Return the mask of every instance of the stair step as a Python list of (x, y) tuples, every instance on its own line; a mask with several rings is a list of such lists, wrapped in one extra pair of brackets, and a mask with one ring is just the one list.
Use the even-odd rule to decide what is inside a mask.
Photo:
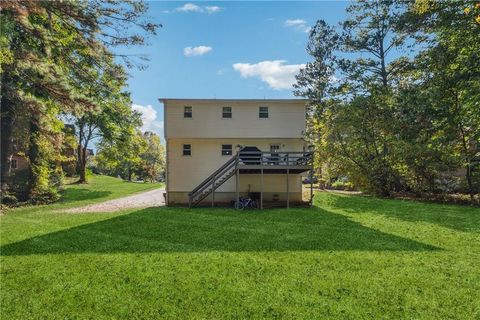
[(195, 195), (192, 194), (189, 199), (193, 205), (198, 203), (210, 194), (220, 186), (227, 180), (236, 172), (235, 168), (229, 170), (226, 168), (232, 168), (232, 163), (236, 161), (239, 158), (232, 157), (229, 161), (222, 166), (224, 169), (216, 174), (215, 173), (215, 177), (205, 180), (199, 186), (201, 185), (206, 187), (210, 186), (209, 188), (204, 190), (200, 193)]

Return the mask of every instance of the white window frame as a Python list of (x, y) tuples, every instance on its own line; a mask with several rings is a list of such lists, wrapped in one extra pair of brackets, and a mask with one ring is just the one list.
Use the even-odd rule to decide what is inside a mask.
[(11, 169), (17, 169), (18, 167), (18, 163), (17, 159), (11, 159)]
[[(182, 156), (192, 156), (192, 145), (190, 144), (183, 144), (182, 147)], [(189, 151), (189, 154), (185, 154), (185, 151)], [(186, 148), (186, 146), (189, 146), (189, 148)]]
[[(184, 106), (183, 111), (183, 118), (186, 119), (192, 119), (193, 117), (193, 107), (191, 106)], [(189, 110), (191, 111), (187, 112), (187, 108), (191, 109)], [(185, 115), (190, 114), (190, 116), (187, 116)]]
[[(270, 153), (279, 153), (281, 149), (281, 144), (270, 144)], [(279, 147), (274, 149), (272, 147)]]
[[(231, 144), (222, 144), (221, 147), (221, 155), (224, 156), (229, 156), (233, 155), (233, 145)], [(229, 148), (230, 153), (229, 154), (225, 153), (224, 155), (224, 151), (226, 151), (229, 149), (224, 149), (224, 146), (230, 146), (230, 150)]]
[[(229, 106), (223, 106), (222, 109), (222, 119), (232, 119), (233, 117), (233, 108)], [(225, 112), (225, 108), (228, 108), (229, 110), (229, 112)], [(229, 117), (225, 117), (226, 113), (227, 114), (231, 115)]]
[[(261, 119), (268, 119), (269, 117), (269, 107), (267, 106), (259, 106), (259, 110), (258, 117)], [(262, 108), (266, 108), (266, 111), (262, 111)], [(266, 113), (266, 117), (262, 117), (261, 115), (263, 114), (264, 116)]]

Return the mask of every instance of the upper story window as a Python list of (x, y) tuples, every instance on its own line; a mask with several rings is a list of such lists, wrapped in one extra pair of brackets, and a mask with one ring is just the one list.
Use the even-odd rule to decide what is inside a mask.
[(259, 109), (259, 118), (269, 118), (269, 108), (266, 106), (260, 106)]
[(183, 117), (186, 118), (192, 118), (193, 113), (192, 106), (184, 106), (184, 110)]
[(222, 147), (221, 152), (222, 156), (225, 155), (232, 155), (232, 145), (230, 144), (222, 144)]
[(11, 162), (11, 169), (17, 169), (18, 165), (17, 161), (16, 159), (12, 159)]
[(222, 108), (222, 118), (232, 118), (232, 107), (225, 106), (223, 107)]
[(183, 144), (183, 156), (191, 156), (191, 144)]

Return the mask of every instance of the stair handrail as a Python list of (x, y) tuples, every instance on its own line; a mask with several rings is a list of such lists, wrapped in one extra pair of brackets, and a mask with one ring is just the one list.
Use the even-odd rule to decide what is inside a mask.
[[(221, 185), (226, 181), (227, 181), (229, 177), (231, 177), (234, 173), (234, 171), (227, 171), (229, 174), (227, 179), (223, 180), (223, 182), (217, 185), (213, 186), (215, 188), (208, 191), (210, 192), (206, 193), (196, 192), (199, 193), (189, 198), (189, 200), (190, 206), (198, 204), (200, 202), (210, 194), (214, 191), (213, 190), (217, 188)], [(196, 199), (192, 204), (192, 200), (195, 199), (195, 197)], [(197, 198), (196, 197), (199, 195), (201, 196)]]
[[(198, 185), (192, 191), (188, 193), (190, 206), (197, 204), (231, 177), (236, 170), (238, 170), (240, 163), (240, 159), (248, 161), (251, 160), (259, 160), (261, 165), (272, 164), (271, 162), (272, 152), (244, 151), (238, 152)], [(279, 157), (284, 159), (280, 161), (278, 158), (277, 166), (284, 162), (287, 166), (292, 164), (313, 165), (313, 157), (314, 153), (311, 151), (304, 151), (302, 152), (278, 152)], [(212, 189), (205, 193), (202, 192), (212, 185)], [(215, 181), (221, 181), (217, 186)], [(226, 178), (222, 180), (222, 176)], [(195, 198), (200, 195), (198, 199)], [(234, 167), (233, 171), (230, 170)]]
[(194, 197), (198, 195), (198, 194), (202, 192), (210, 186), (210, 184), (214, 178), (218, 180), (234, 166), (236, 162), (232, 162), (226, 167), (225, 167), (223, 171), (212, 177), (209, 179), (203, 181), (200, 187), (199, 185), (194, 192), (189, 193), (190, 198), (191, 197)]
[(238, 159), (238, 154), (237, 154), (231, 158), (226, 162), (219, 168), (208, 177), (202, 181), (199, 185), (190, 192), (189, 195), (190, 196), (197, 192), (198, 190), (199, 189), (206, 184), (214, 177), (228, 166), (234, 162), (236, 162)]

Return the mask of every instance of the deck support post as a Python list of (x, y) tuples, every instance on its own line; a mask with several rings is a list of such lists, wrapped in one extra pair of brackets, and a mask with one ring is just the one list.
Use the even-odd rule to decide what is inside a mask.
[(313, 166), (310, 170), (310, 199), (309, 203), (310, 207), (313, 205)]
[(212, 195), (211, 206), (214, 207), (215, 199), (215, 176), (212, 180)]
[(261, 174), (260, 189), (260, 209), (263, 209), (263, 192), (264, 176), (264, 171), (262, 166), (261, 170)]
[(287, 198), (287, 210), (289, 207), (289, 169), (287, 168), (286, 180)]
[(238, 209), (239, 207), (239, 171), (240, 171), (237, 166), (236, 173), (236, 197), (235, 208)]

